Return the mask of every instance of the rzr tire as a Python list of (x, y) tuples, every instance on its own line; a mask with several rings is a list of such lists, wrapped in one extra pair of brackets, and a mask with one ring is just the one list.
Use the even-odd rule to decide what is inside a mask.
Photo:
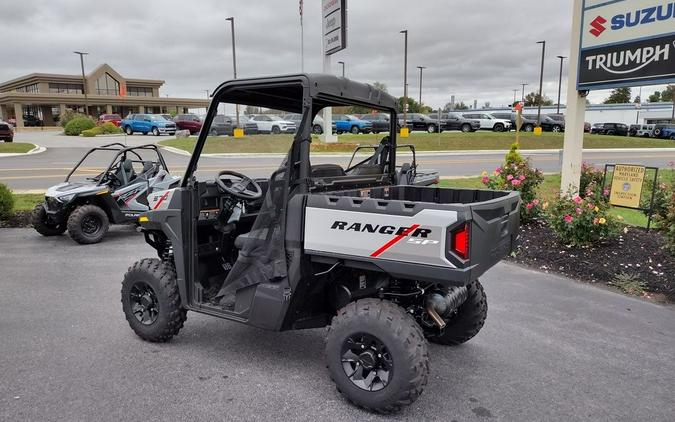
[(80, 244), (91, 244), (100, 242), (107, 232), (109, 228), (109, 220), (104, 210), (97, 206), (89, 204), (77, 207), (70, 215), (68, 219), (67, 226), (68, 231), (71, 238)]
[[(142, 339), (151, 342), (166, 342), (179, 333), (187, 318), (187, 311), (180, 306), (180, 297), (177, 284), (175, 270), (172, 264), (165, 263), (155, 258), (138, 261), (130, 267), (125, 275), (122, 283), (121, 298), (123, 310), (127, 321), (134, 332)], [(134, 297), (132, 293), (140, 291), (134, 286), (149, 287), (154, 295), (150, 304), (156, 304), (157, 313), (153, 316), (156, 318), (149, 323), (144, 323), (137, 317), (139, 310), (141, 312), (140, 317), (149, 317), (148, 322), (153, 318), (147, 308), (143, 310), (134, 305)]]
[(485, 293), (482, 284), (477, 280), (475, 280), (467, 286), (468, 292), (468, 297), (464, 303), (458, 308), (456, 313), (450, 318), (446, 320), (446, 326), (441, 335), (428, 335), (429, 341), (444, 345), (459, 345), (471, 339), (480, 331), (484, 324), (487, 314), (488, 307)]
[[(391, 302), (383, 300), (369, 298), (353, 302), (338, 311), (329, 328), (326, 341), (326, 355), (328, 370), (340, 393), (350, 402), (368, 410), (386, 413), (398, 411), (404, 406), (413, 403), (422, 393), (428, 379), (429, 371), (427, 344), (421, 328), (405, 310)], [(379, 341), (387, 351), (393, 366), (386, 385), (378, 391), (366, 390), (352, 382), (346, 372), (353, 363), (343, 362), (345, 348), (348, 344), (347, 339), (366, 335)], [(363, 370), (359, 375), (364, 376)]]
[(34, 209), (31, 216), (31, 221), (33, 226), (37, 232), (44, 236), (55, 236), (63, 234), (67, 228), (66, 224), (62, 223), (57, 225), (50, 224), (46, 222), (47, 214), (43, 204), (38, 204)]

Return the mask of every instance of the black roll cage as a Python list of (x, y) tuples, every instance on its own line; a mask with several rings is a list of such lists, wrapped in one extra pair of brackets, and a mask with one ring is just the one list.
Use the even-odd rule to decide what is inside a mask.
[[(391, 149), (388, 166), (389, 175), (393, 180), (395, 171), (396, 147), (397, 102), (394, 97), (369, 85), (332, 75), (322, 74), (298, 74), (282, 76), (231, 80), (220, 85), (213, 93), (204, 123), (203, 128), (210, 128), (220, 103), (229, 103), (261, 107), (302, 114), (302, 118), (292, 144), (287, 165), (291, 182), (299, 185), (300, 192), (307, 192), (310, 175), (310, 151), (312, 123), (315, 116), (325, 107), (357, 105), (388, 113), (390, 117), (390, 139)], [(199, 159), (208, 136), (208, 130), (201, 130), (180, 187), (187, 187), (192, 183)]]
[[(68, 174), (63, 182), (69, 182), (70, 178), (73, 174), (87, 158), (91, 154), (96, 151), (113, 151), (117, 152), (105, 171), (98, 175), (106, 175), (117, 161), (118, 157), (122, 156), (126, 157), (127, 152), (136, 156), (141, 163), (145, 161), (135, 150), (153, 150), (157, 155), (160, 166), (166, 171), (168, 171), (167, 166), (163, 157), (157, 146), (153, 144), (149, 144), (133, 147), (128, 147), (120, 143), (113, 143), (90, 149), (78, 162)], [(102, 177), (98, 180), (98, 185), (104, 184), (106, 178)], [(127, 180), (121, 181), (123, 185), (129, 182)]]

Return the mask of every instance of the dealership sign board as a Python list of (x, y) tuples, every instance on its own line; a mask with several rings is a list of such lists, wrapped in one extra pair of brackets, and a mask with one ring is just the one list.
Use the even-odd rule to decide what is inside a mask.
[(322, 25), (323, 43), (325, 55), (330, 55), (346, 48), (347, 44), (347, 37), (346, 0), (322, 0), (322, 15), (323, 21)]
[(577, 84), (577, 90), (584, 90), (669, 83), (675, 81), (675, 0), (584, 0), (581, 33), (581, 43)]

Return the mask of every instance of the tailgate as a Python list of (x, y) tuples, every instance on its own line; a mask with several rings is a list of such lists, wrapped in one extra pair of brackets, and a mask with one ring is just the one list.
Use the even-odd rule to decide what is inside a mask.
[(510, 254), (514, 247), (517, 238), (520, 221), (519, 215), (520, 193), (515, 191), (506, 196), (489, 201), (471, 205), (472, 222), (471, 229), (470, 259), (472, 264), (477, 264), (472, 273), (472, 277), (476, 278), (494, 265), (506, 256)]

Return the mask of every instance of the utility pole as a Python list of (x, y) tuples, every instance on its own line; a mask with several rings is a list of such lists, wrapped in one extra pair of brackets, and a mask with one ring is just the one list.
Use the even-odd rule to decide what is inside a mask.
[(520, 84), (522, 85), (522, 96), (521, 101), (525, 102), (524, 101), (525, 99), (524, 90), (525, 92), (525, 86), (529, 85), (525, 83)]
[[(237, 79), (236, 55), (235, 31), (234, 24), (234, 17), (229, 17), (225, 20), (231, 22), (231, 39), (232, 47), (233, 69), (233, 79)], [(239, 111), (239, 105), (237, 104), (235, 105), (236, 113), (236, 118), (237, 128), (241, 127), (240, 126)]]
[(338, 64), (341, 64), (342, 68), (342, 76), (344, 79), (345, 75), (345, 62), (343, 61), (338, 61)]
[(512, 105), (516, 103), (516, 95), (518, 90), (516, 89), (514, 89), (513, 92), (513, 100)]
[(203, 90), (207, 93), (206, 94), (207, 100), (210, 96), (210, 94), (208, 89)]
[(420, 78), (419, 85), (420, 83), (419, 90), (419, 104), (421, 108), (422, 102), (422, 83), (423, 73), (423, 69), (427, 69), (426, 68), (425, 66), (417, 66), (417, 67), (420, 71)]
[(403, 127), (407, 128), (407, 108), (408, 100), (407, 102), (408, 97), (407, 90), (408, 85), (407, 82), (407, 61), (408, 39), (408, 30), (403, 30), (399, 32), (404, 34), (404, 94), (403, 111), (404, 115), (402, 129)]
[(545, 49), (546, 41), (538, 41), (537, 44), (542, 44), (541, 70), (540, 71), (539, 97), (538, 101), (537, 122), (537, 127), (541, 127), (541, 110), (542, 100), (543, 78), (544, 65)]
[(567, 57), (563, 56), (559, 56), (561, 55), (557, 56), (560, 60), (559, 84), (558, 91), (557, 110), (557, 114), (561, 113), (560, 112), (561, 89), (562, 76), (563, 66), (563, 60)]
[(638, 103), (636, 103), (637, 112), (636, 115), (636, 124), (639, 124), (639, 118), (642, 100), (642, 87), (640, 86), (639, 90), (638, 99), (639, 99)]
[(85, 102), (85, 113), (88, 117), (89, 115), (88, 99), (87, 92), (87, 88), (84, 70), (83, 57), (84, 55), (88, 55), (90, 53), (84, 52), (75, 51), (74, 53), (79, 55), (80, 56), (82, 77), (83, 91)]

